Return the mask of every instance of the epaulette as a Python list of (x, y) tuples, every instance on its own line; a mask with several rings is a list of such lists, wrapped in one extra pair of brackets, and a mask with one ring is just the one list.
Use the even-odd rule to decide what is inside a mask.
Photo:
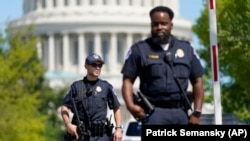
[(189, 41), (183, 40), (179, 40), (181, 41), (188, 44), (188, 45), (192, 45), (191, 44)]

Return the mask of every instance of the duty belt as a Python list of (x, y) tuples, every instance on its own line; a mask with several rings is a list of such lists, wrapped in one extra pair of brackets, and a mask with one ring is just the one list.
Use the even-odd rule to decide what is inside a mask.
[(166, 108), (182, 108), (184, 106), (184, 102), (186, 101), (180, 100), (171, 100), (167, 101), (151, 101), (151, 102), (155, 107)]
[[(110, 126), (111, 125), (107, 124), (107, 122), (103, 121), (94, 121), (96, 122), (91, 122), (91, 127), (89, 128), (88, 126), (89, 131), (90, 129), (91, 135), (92, 136), (103, 136), (103, 134), (108, 134), (109, 137), (112, 133), (113, 126), (111, 130), (110, 128)], [(75, 124), (75, 121), (71, 122), (74, 124)], [(84, 123), (83, 120), (82, 122)]]
[(90, 132), (91, 130), (91, 135), (94, 136), (103, 136), (104, 133), (106, 133), (106, 127), (105, 123), (94, 123), (96, 124), (92, 123), (91, 125)]

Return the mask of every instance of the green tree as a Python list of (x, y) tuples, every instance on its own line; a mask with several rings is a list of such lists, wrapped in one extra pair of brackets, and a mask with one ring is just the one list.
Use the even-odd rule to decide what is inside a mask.
[[(222, 92), (222, 98), (223, 112), (228, 113), (234, 113), (242, 120), (250, 120), (250, 102), (250, 94), (249, 79), (248, 74), (250, 71), (250, 49), (249, 51), (250, 37), (250, 0), (239, 1), (235, 0), (227, 1), (229, 0), (216, 0), (216, 14), (218, 34), (217, 38), (219, 47), (218, 49), (219, 57), (219, 67), (222, 79), (225, 75), (229, 77), (228, 81), (222, 82), (221, 84)], [(193, 31), (197, 34), (203, 47), (199, 52), (200, 56), (205, 60), (207, 66), (206, 69), (207, 76), (211, 76), (211, 65), (209, 31), (209, 15), (208, 4), (204, 2), (205, 8), (202, 12), (200, 17), (197, 19), (196, 23), (193, 27)]]
[[(0, 112), (4, 113), (0, 118), (0, 141), (11, 140), (28, 141), (26, 140), (41, 141), (47, 140), (52, 141), (59, 141), (63, 140), (63, 135), (66, 131), (61, 129), (64, 125), (58, 114), (58, 108), (61, 104), (62, 99), (66, 90), (65, 88), (61, 88), (53, 89), (49, 87), (44, 78), (45, 69), (41, 64), (40, 60), (37, 58), (36, 37), (32, 32), (33, 26), (28, 26), (30, 27), (19, 29), (10, 27), (7, 29), (8, 37), (3, 36), (7, 33), (0, 33), (0, 65), (3, 66), (0, 70), (0, 74), (2, 78), (0, 81), (0, 88), (1, 92), (0, 97)], [(6, 49), (6, 45), (10, 46)]]
[[(9, 140), (28, 141), (30, 140), (35, 141), (46, 141), (45, 137), (41, 136), (45, 132), (45, 127), (44, 123), (48, 117), (46, 115), (42, 115), (37, 108), (41, 105), (41, 100), (39, 100), (40, 91), (43, 81), (43, 74), (45, 70), (41, 65), (39, 60), (37, 56), (36, 43), (36, 37), (30, 33), (31, 29), (21, 29), (14, 32), (11, 28), (7, 28), (7, 33), (11, 33), (7, 38), (3, 35), (6, 33), (2, 33), (0, 39), (1, 43), (0, 60), (0, 67), (1, 65), (0, 74), (0, 92), (1, 90), (0, 99), (0, 113), (2, 113), (0, 117), (0, 140), (3, 141)], [(10, 47), (8, 49), (4, 49), (7, 43)]]
[(61, 119), (60, 115), (58, 111), (60, 106), (61, 106), (61, 103), (66, 91), (67, 91), (66, 88), (59, 88), (53, 89), (49, 87), (44, 87), (42, 91), (42, 94), (40, 98), (42, 101), (41, 107), (40, 108), (40, 112), (44, 114), (47, 114), (49, 117), (45, 124), (46, 124), (46, 130), (44, 133), (45, 137), (46, 135), (46, 140), (51, 141), (61, 141), (63, 140), (63, 136), (66, 132), (65, 126), (63, 121)]

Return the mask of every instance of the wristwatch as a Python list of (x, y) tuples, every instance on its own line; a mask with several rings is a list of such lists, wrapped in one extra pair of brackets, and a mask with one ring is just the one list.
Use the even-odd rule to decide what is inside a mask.
[(119, 126), (115, 126), (115, 129), (119, 129), (117, 128), (123, 129), (123, 126), (121, 125)]
[(201, 116), (201, 111), (196, 110), (191, 114), (198, 118), (202, 117)]

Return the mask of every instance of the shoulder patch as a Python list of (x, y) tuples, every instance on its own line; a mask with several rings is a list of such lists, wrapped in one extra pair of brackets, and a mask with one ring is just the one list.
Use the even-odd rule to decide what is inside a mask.
[(197, 53), (195, 48), (191, 46), (193, 49), (193, 54), (199, 59), (200, 59), (199, 55), (197, 54), (199, 53)]
[(112, 87), (112, 91), (114, 95), (118, 95), (117, 94), (115, 90), (114, 87)]
[(126, 61), (132, 53), (132, 50), (131, 47), (127, 53), (126, 57), (125, 58)]

